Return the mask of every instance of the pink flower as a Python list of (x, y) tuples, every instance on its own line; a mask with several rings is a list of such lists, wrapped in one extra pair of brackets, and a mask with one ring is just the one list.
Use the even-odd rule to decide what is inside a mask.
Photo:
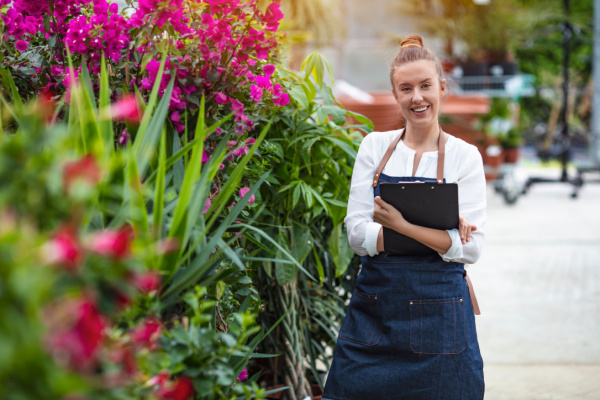
[(256, 80), (255, 78), (256, 83), (260, 88), (267, 89), (271, 88), (271, 84), (270, 80), (268, 76), (256, 76)]
[(275, 66), (270, 64), (266, 64), (268, 65), (263, 66), (263, 70), (266, 75), (266, 76), (270, 77), (274, 72), (275, 70)]
[(161, 332), (161, 326), (159, 321), (155, 318), (151, 318), (132, 332), (131, 336), (137, 346), (143, 348), (148, 348), (152, 350), (156, 347), (157, 342)]
[(258, 48), (257, 50), (256, 48), (256, 57), (261, 60), (265, 60), (267, 59), (269, 54), (267, 49), (262, 48)]
[(93, 155), (88, 155), (78, 160), (65, 163), (63, 170), (63, 187), (65, 191), (68, 191), (75, 182), (82, 181), (91, 186), (97, 184), (101, 178), (101, 169)]
[(122, 131), (122, 132), (118, 140), (118, 143), (123, 146), (126, 146), (129, 141), (131, 138), (131, 137), (126, 128)]
[(64, 226), (60, 228), (54, 233), (53, 238), (43, 246), (42, 251), (44, 261), (51, 265), (59, 265), (65, 267), (68, 271), (73, 271), (78, 268), (82, 259), (82, 250), (77, 236), (75, 230), (71, 227)]
[(130, 227), (125, 227), (118, 230), (112, 230), (108, 229), (100, 231), (92, 236), (90, 240), (90, 249), (95, 253), (118, 260), (122, 260), (128, 257), (130, 253), (131, 244), (133, 240), (133, 233)]
[(202, 162), (203, 164), (209, 161), (210, 157), (209, 156), (206, 152), (203, 152), (202, 157)]
[(134, 123), (138, 124), (141, 120), (141, 113), (135, 95), (128, 94), (130, 95), (125, 95), (113, 104), (111, 106), (111, 114), (113, 118), (118, 119), (124, 120), (129, 123)]
[(215, 102), (218, 104), (226, 104), (228, 100), (228, 97), (222, 93), (221, 92), (217, 92), (215, 96)]
[(210, 199), (207, 198), (205, 204), (205, 206), (202, 213), (205, 214), (206, 214), (206, 213), (209, 209), (212, 203)]
[[(246, 196), (246, 195), (250, 190), (250, 188), (246, 187), (242, 187), (239, 191), (239, 197), (242, 198)], [(252, 194), (247, 202), (251, 204), (255, 202), (255, 196), (256, 195)]]
[(248, 138), (245, 140), (246, 144), (251, 145), (252, 145), (257, 141), (253, 138)]
[(159, 272), (151, 270), (152, 271), (148, 271), (140, 273), (136, 273), (133, 277), (133, 284), (140, 292), (148, 294), (157, 290), (160, 289), (161, 283), (161, 277)]
[(290, 100), (289, 96), (287, 93), (283, 93), (278, 99), (273, 99), (274, 103), (279, 106), (284, 106), (288, 104)]
[(179, 122), (181, 118), (180, 113), (176, 111), (172, 113), (170, 119), (174, 122)]
[(249, 147), (245, 145), (244, 145), (239, 148), (233, 151), (233, 154), (239, 157), (244, 156), (242, 155), (248, 154), (249, 150)]
[(247, 369), (243, 369), (236, 380), (237, 382), (242, 381), (246, 379), (248, 375), (248, 373)]
[(251, 99), (255, 102), (260, 102), (262, 98), (263, 93), (263, 89), (258, 86), (254, 84), (254, 85), (251, 86)]
[(23, 52), (27, 50), (28, 49), (29, 43), (25, 41), (21, 40), (20, 40), (16, 42), (15, 47), (18, 51)]

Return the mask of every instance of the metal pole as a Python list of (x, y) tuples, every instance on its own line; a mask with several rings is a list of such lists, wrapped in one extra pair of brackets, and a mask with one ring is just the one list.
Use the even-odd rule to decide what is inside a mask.
[(561, 134), (562, 138), (563, 150), (561, 157), (562, 168), (561, 181), (565, 182), (568, 181), (567, 166), (570, 156), (569, 146), (570, 148), (569, 127), (567, 113), (568, 108), (569, 86), (569, 75), (570, 53), (570, 40), (572, 33), (572, 27), (569, 20), (570, 14), (570, 0), (563, 0), (565, 16), (563, 31), (563, 105), (560, 116), (563, 125)]
[(595, 167), (600, 167), (600, 0), (594, 0), (594, 33), (593, 56), (593, 96), (590, 129), (592, 136), (592, 155)]

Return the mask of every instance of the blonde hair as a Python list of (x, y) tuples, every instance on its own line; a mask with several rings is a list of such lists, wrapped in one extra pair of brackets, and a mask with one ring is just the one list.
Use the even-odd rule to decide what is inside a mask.
[(393, 60), (390, 69), (390, 79), (393, 90), (395, 90), (393, 76), (396, 68), (402, 65), (421, 60), (426, 60), (434, 63), (440, 82), (444, 79), (442, 66), (437, 56), (430, 50), (424, 47), (422, 36), (415, 34), (411, 34), (403, 40), (399, 51)]

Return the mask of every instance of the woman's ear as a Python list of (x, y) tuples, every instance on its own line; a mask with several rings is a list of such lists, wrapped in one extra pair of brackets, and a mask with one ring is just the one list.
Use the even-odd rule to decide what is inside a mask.
[(440, 97), (443, 97), (446, 93), (446, 80), (444, 79), (442, 79), (440, 83)]
[(398, 100), (396, 92), (394, 88), (392, 88), (391, 91), (396, 101), (397, 103), (398, 101)]

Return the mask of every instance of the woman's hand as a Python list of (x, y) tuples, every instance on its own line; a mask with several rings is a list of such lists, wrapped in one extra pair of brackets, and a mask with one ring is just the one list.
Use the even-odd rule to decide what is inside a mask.
[(465, 244), (470, 241), (471, 236), (471, 232), (473, 232), (477, 230), (477, 226), (471, 225), (467, 219), (460, 215), (459, 216), (459, 234), (462, 244)]
[(385, 227), (389, 228), (401, 233), (403, 229), (408, 223), (397, 209), (388, 203), (384, 202), (379, 196), (375, 196), (374, 203), (373, 220), (378, 223)]

